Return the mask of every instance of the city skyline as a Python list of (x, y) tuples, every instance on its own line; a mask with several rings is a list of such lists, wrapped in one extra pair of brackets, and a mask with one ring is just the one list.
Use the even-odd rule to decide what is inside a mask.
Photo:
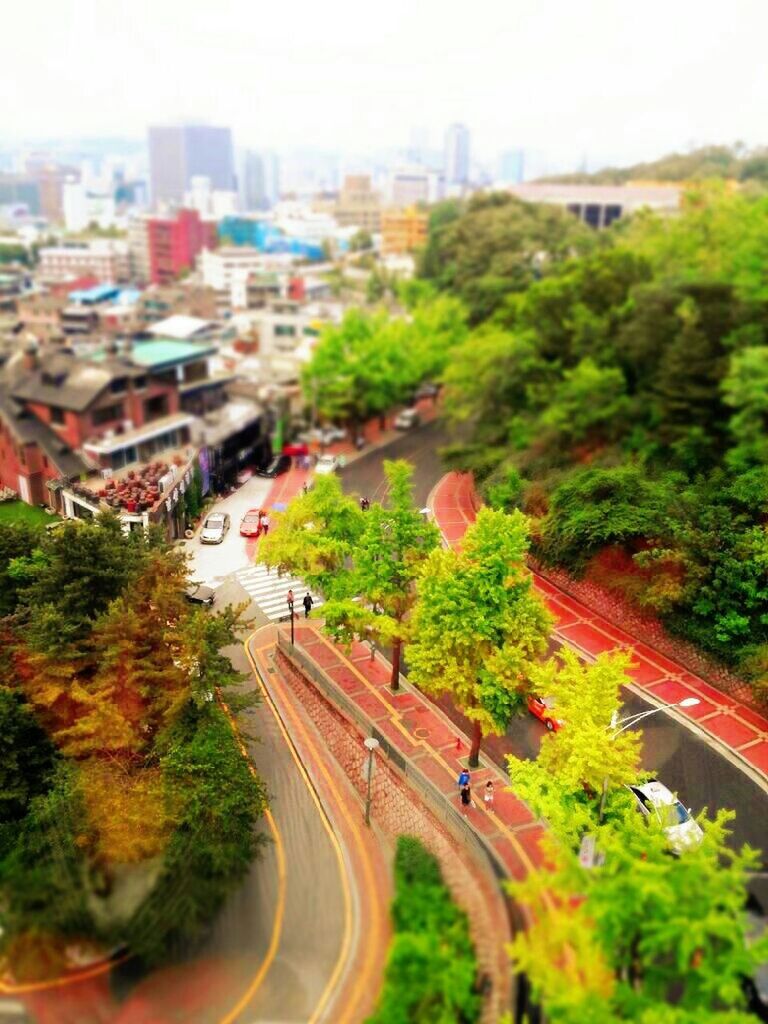
[[(768, 11), (753, 0), (735, 0), (729, 20), (686, 0), (669, 9), (654, 0), (635, 14), (604, 0), (592, 0), (587, 11), (549, 0), (533, 10), (490, 0), (468, 19), (447, 19), (432, 0), (416, 7), (397, 1), (387, 8), (387, 20), (375, 37), (353, 17), (351, 4), (337, 0), (321, 12), (310, 6), (268, 12), (268, 32), (241, 0), (229, 0), (215, 9), (168, 0), (156, 5), (140, 2), (129, 10), (105, 9), (92, 30), (84, 26), (81, 11), (70, 1), (51, 8), (41, 20), (31, 8), (15, 13), (17, 45), (6, 55), (0, 75), (6, 94), (21, 100), (7, 109), (3, 127), (9, 141), (51, 135), (126, 135), (140, 139), (150, 123), (179, 120), (179, 114), (192, 111), (198, 120), (231, 126), (239, 148), (330, 147), (347, 152), (406, 145), (413, 123), (428, 125), (433, 145), (451, 122), (467, 124), (478, 159), (488, 161), (510, 148), (547, 152), (553, 163), (576, 162), (586, 153), (591, 166), (605, 162), (634, 162), (699, 143), (744, 141), (751, 146), (764, 142), (763, 112), (768, 101), (768, 77), (759, 50)], [(93, 103), (93, 83), (99, 79), (109, 84), (109, 103)], [(115, 54), (124, 77), (115, 79)], [(344, 33), (328, 29), (343, 20)]]

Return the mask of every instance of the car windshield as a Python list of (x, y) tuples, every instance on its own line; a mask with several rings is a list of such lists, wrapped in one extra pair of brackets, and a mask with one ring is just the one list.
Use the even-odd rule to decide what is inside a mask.
[(244, 523), (258, 523), (259, 518), (258, 513), (248, 513), (244, 518)]
[(334, 462), (334, 458), (331, 456), (321, 456), (318, 460), (318, 464), (328, 465), (332, 465)]
[(205, 529), (211, 529), (215, 530), (221, 528), (223, 524), (223, 517), (219, 516), (212, 516), (207, 519), (205, 525)]
[(656, 808), (657, 813), (663, 828), (670, 828), (686, 822), (690, 820), (690, 815), (682, 804), (678, 800), (673, 804), (662, 805)]

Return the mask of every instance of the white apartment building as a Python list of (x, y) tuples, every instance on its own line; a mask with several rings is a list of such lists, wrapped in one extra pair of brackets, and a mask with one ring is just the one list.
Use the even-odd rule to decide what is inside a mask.
[(430, 173), (423, 168), (417, 167), (399, 169), (392, 172), (389, 185), (389, 194), (392, 205), (398, 207), (409, 207), (430, 201)]
[(146, 216), (140, 215), (129, 219), (127, 227), (127, 241), (129, 253), (130, 275), (133, 280), (140, 282), (148, 282), (150, 278), (150, 265), (147, 224), (148, 220)]
[(62, 202), (65, 225), (68, 231), (77, 232), (82, 231), (95, 222), (100, 228), (107, 228), (115, 225), (119, 222), (114, 195), (110, 193), (96, 193), (88, 190), (81, 181), (68, 181), (63, 184), (62, 195)]
[[(248, 277), (252, 274), (272, 271), (277, 269), (275, 256), (266, 255), (251, 247), (245, 246), (224, 246), (213, 251), (204, 249), (197, 258), (197, 266), (204, 284), (216, 290), (222, 303), (236, 310), (248, 309), (247, 288)], [(290, 267), (291, 258), (281, 257), (278, 265), (282, 270)]]
[(99, 239), (86, 244), (46, 247), (40, 249), (40, 259), (39, 272), (41, 278), (54, 281), (65, 280), (75, 277), (89, 275), (96, 277), (100, 282), (113, 283), (130, 280), (129, 252), (127, 242), (121, 240)]

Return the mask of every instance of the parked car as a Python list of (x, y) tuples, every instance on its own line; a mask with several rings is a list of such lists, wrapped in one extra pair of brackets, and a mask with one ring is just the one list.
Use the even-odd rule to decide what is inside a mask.
[(260, 510), (256, 508), (247, 511), (241, 522), (239, 531), (241, 536), (252, 537), (259, 536), (260, 530)]
[(309, 448), (307, 443), (302, 442), (298, 443), (284, 444), (282, 451), (283, 455), (291, 457), (302, 457), (309, 454)]
[(205, 605), (209, 607), (213, 605), (215, 598), (215, 591), (211, 588), (205, 585), (191, 583), (185, 592), (186, 599), (192, 603)]
[(230, 517), (227, 513), (211, 513), (206, 519), (200, 535), (200, 541), (204, 544), (218, 544), (223, 541), (230, 527)]
[(339, 461), (336, 456), (327, 454), (318, 457), (314, 470), (316, 475), (328, 475), (336, 472), (339, 467)]
[(394, 420), (394, 425), (397, 430), (408, 430), (420, 424), (420, 417), (418, 411), (414, 408), (408, 408), (401, 411)]
[(428, 382), (424, 382), (419, 386), (414, 395), (414, 400), (418, 400), (428, 398), (435, 398), (439, 395), (440, 385)]
[(290, 456), (282, 454), (274, 457), (267, 466), (257, 471), (258, 476), (266, 478), (274, 478), (285, 472), (290, 468), (291, 462)]
[(672, 852), (679, 855), (687, 849), (697, 846), (703, 837), (703, 831), (690, 813), (670, 790), (654, 778), (648, 782), (627, 787), (636, 799), (638, 809), (648, 821), (653, 817), (659, 822), (667, 837)]
[(345, 440), (347, 436), (347, 432), (342, 428), (333, 424), (322, 427), (317, 427), (303, 432), (298, 435), (298, 441), (308, 443), (317, 443), (324, 446), (329, 445), (337, 441), (341, 441)]
[(554, 700), (550, 697), (541, 697), (531, 694), (527, 698), (527, 705), (529, 712), (542, 722), (549, 731), (558, 731), (566, 724), (561, 719), (557, 718), (554, 712)]

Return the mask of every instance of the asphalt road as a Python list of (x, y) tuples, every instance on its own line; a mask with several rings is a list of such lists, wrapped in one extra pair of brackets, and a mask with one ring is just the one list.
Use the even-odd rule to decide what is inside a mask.
[[(768, 862), (768, 796), (755, 782), (715, 748), (663, 711), (643, 721), (643, 765), (671, 789), (696, 813), (706, 807), (711, 813), (720, 808), (730, 808), (736, 812), (731, 843), (736, 846), (746, 843), (763, 850)], [(382, 463), (384, 458), (404, 458), (414, 462), (414, 496), (417, 504), (423, 507), (431, 490), (445, 471), (437, 450), (448, 442), (442, 424), (437, 421), (407, 433), (384, 451), (374, 451), (347, 466), (341, 473), (345, 490), (380, 499), (384, 492), (385, 482)], [(487, 749), (502, 766), (504, 748), (521, 757), (535, 758), (545, 728), (531, 716), (513, 720), (501, 744), (487, 743)], [(624, 713), (628, 715), (647, 710), (652, 706), (630, 691), (624, 691)], [(753, 879), (751, 888), (768, 912), (768, 878)]]

